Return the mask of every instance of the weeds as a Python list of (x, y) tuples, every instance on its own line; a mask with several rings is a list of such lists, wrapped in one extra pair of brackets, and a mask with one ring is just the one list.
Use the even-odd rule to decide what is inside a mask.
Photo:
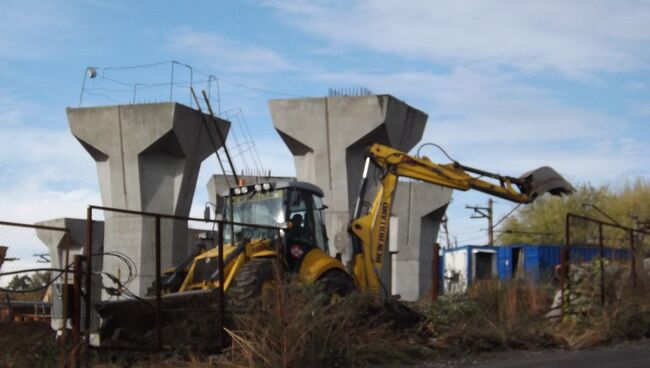
[(374, 364), (386, 364), (411, 361), (426, 354), (426, 350), (408, 342), (403, 333), (395, 330), (382, 314), (385, 309), (375, 298), (359, 293), (354, 293), (336, 303), (328, 304), (323, 302), (320, 290), (315, 286), (299, 286), (293, 281), (275, 288), (274, 295), (263, 297), (253, 313), (235, 317), (235, 328), (228, 331), (232, 339), (232, 347), (219, 363), (226, 366), (237, 367), (303, 367), (366, 366)]
[(577, 269), (572, 276), (571, 280), (572, 284), (569, 296), (572, 301), (563, 321), (555, 327), (554, 333), (563, 340), (568, 347), (576, 349), (597, 345), (612, 341), (650, 337), (650, 295), (648, 291), (648, 275), (642, 272), (637, 281), (637, 285), (633, 285), (630, 275), (629, 270), (614, 264), (608, 264), (605, 268), (606, 275), (605, 282), (604, 305), (601, 301), (601, 293), (598, 281), (600, 277), (600, 264), (596, 261)]
[(493, 281), (486, 281), (475, 285), (465, 294), (440, 297), (436, 303), (422, 305), (428, 318), (424, 328), (424, 333), (430, 336), (430, 345), (454, 353), (470, 351), (487, 351), (506, 348), (530, 348), (550, 345), (549, 332), (545, 322), (541, 317), (550, 304), (550, 293), (524, 281), (515, 281), (508, 283)]

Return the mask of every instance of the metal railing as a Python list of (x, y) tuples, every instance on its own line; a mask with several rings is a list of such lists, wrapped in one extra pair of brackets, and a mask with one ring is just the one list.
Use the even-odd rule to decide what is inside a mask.
[[(85, 348), (93, 350), (123, 350), (160, 351), (166, 349), (163, 334), (163, 328), (171, 316), (176, 316), (180, 313), (207, 312), (212, 316), (216, 313), (217, 326), (216, 337), (216, 350), (220, 351), (226, 344), (225, 320), (226, 298), (224, 290), (226, 263), (230, 261), (231, 255), (224, 259), (224, 233), (227, 226), (231, 227), (234, 235), (234, 226), (268, 230), (279, 233), (279, 227), (250, 224), (220, 220), (215, 220), (142, 211), (138, 211), (98, 206), (89, 206), (87, 210), (85, 255), (75, 259), (75, 270), (82, 270), (75, 273), (75, 310), (84, 315), (74, 318), (73, 329), (74, 342), (79, 342), (83, 335)], [(100, 256), (108, 255), (106, 239), (112, 236), (109, 232), (111, 228), (108, 224), (110, 217), (105, 217), (104, 240), (104, 251), (100, 254), (93, 251), (93, 220), (97, 218), (98, 212), (131, 216), (153, 220), (153, 257), (155, 265), (153, 296), (148, 299), (131, 293), (125, 294), (135, 300), (144, 302), (150, 305), (153, 313), (153, 344), (145, 346), (129, 346), (117, 344), (93, 346), (91, 343), (93, 330), (92, 317), (98, 302), (96, 298), (97, 292), (94, 288), (106, 286), (97, 283), (96, 277), (108, 271), (100, 269), (95, 263)], [(163, 295), (162, 284), (162, 266), (163, 242), (167, 240), (163, 236), (163, 223), (165, 221), (199, 222), (216, 228), (216, 239), (212, 239), (211, 247), (218, 249), (215, 282), (219, 284), (212, 292), (211, 296), (216, 297), (210, 301), (216, 301), (217, 308), (197, 309), (175, 306), (164, 308), (165, 301), (169, 300)], [(113, 275), (111, 279), (119, 279), (120, 275)], [(120, 285), (126, 290), (129, 285)], [(83, 320), (83, 326), (79, 324)], [(240, 254), (233, 251), (235, 255)]]
[[(635, 242), (635, 235), (642, 231), (615, 223), (596, 219), (572, 213), (567, 213), (565, 221), (565, 244), (561, 247), (559, 273), (560, 279), (562, 307), (562, 315), (566, 313), (572, 302), (570, 295), (571, 291), (571, 264), (572, 262), (571, 251), (574, 245), (582, 245), (587, 242), (595, 246), (598, 252), (598, 274), (599, 303), (604, 306), (606, 302), (606, 277), (605, 260), (608, 258), (621, 258), (611, 256), (611, 249), (606, 249), (610, 252), (610, 257), (606, 257), (606, 252), (605, 233), (606, 229), (619, 231), (625, 236), (609, 239), (610, 242), (614, 241), (618, 243), (619, 248), (629, 250), (629, 255), (630, 275), (632, 287), (636, 288), (638, 283), (637, 270), (637, 248)], [(585, 234), (581, 234), (580, 243), (574, 244), (576, 234), (572, 233), (573, 226), (577, 225), (577, 221), (596, 226), (597, 231), (595, 235), (584, 229)], [(597, 244), (592, 244), (595, 239)], [(628, 238), (626, 242), (624, 238)]]

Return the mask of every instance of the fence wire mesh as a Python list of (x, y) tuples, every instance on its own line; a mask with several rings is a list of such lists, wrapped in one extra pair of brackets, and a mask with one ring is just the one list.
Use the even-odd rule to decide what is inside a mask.
[[(104, 225), (101, 252), (96, 252), (91, 265), (90, 274), (99, 282), (92, 285), (90, 311), (101, 319), (101, 324), (90, 323), (88, 336), (93, 345), (100, 348), (131, 350), (151, 350), (170, 349), (180, 345), (207, 351), (219, 350), (223, 318), (219, 286), (218, 222), (184, 217), (96, 207), (92, 209), (92, 218), (104, 218)], [(195, 257), (200, 254), (202, 258), (194, 263)], [(186, 277), (191, 272), (195, 278)]]
[(41, 320), (48, 321), (52, 320), (52, 326), (56, 329), (61, 328), (63, 288), (65, 276), (64, 272), (66, 257), (65, 249), (69, 239), (67, 229), (42, 227), (36, 225), (5, 222), (0, 222), (0, 290), (2, 294), (0, 319), (4, 321)]

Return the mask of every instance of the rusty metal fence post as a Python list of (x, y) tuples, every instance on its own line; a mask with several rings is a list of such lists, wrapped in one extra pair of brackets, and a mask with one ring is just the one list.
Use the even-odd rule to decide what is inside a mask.
[(599, 259), (600, 267), (600, 295), (601, 305), (605, 305), (605, 278), (604, 257), (604, 253), (603, 224), (598, 222), (599, 242), (599, 255), (600, 261)]
[(155, 216), (155, 272), (156, 278), (155, 282), (156, 288), (155, 322), (155, 350), (161, 350), (162, 346), (162, 333), (161, 326), (162, 322), (161, 299), (162, 295), (161, 274), (161, 235), (160, 216)]
[(565, 244), (561, 247), (560, 262), (560, 270), (561, 304), (561, 315), (564, 317), (570, 304), (569, 282), (570, 252), (571, 239), (570, 236), (570, 226), (571, 214), (567, 213), (565, 221)]
[(82, 294), (81, 290), (82, 276), (82, 268), (83, 256), (79, 255), (75, 255), (73, 261), (73, 301), (71, 318), (72, 320), (72, 342), (73, 340), (72, 349), (69, 355), (70, 367), (78, 367), (78, 361), (81, 336), (80, 330), (81, 326), (81, 302)]
[(64, 233), (64, 238), (65, 256), (63, 276), (64, 279), (62, 289), (62, 315), (63, 325), (60, 344), (60, 362), (62, 367), (65, 367), (67, 338), (68, 333), (67, 322), (69, 314), (69, 287), (68, 283), (69, 279), (69, 269), (70, 265), (69, 261), (70, 241), (70, 233), (69, 230)]
[(91, 301), (92, 285), (92, 272), (93, 270), (92, 265), (93, 231), (93, 207), (89, 206), (87, 209), (86, 234), (86, 242), (84, 252), (84, 258), (86, 262), (85, 283), (84, 288), (81, 288), (81, 292), (84, 298), (85, 304), (84, 337), (88, 346), (90, 340), (91, 318), (91, 307), (92, 299)]
[(630, 230), (630, 235), (631, 253), (632, 251), (631, 258), (631, 270), (633, 287), (636, 288), (637, 286), (637, 281), (636, 260), (636, 247), (634, 230)]

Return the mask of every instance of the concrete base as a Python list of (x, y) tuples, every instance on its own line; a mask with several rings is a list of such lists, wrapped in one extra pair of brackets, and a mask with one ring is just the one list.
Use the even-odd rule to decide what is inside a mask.
[[(225, 138), (230, 125), (228, 121), (218, 119), (217, 123), (204, 124), (198, 111), (176, 103), (158, 103), (82, 108), (68, 108), (67, 113), (71, 132), (88, 152), (96, 162), (103, 206), (140, 211), (155, 212), (185, 217), (189, 214), (201, 162), (220, 147), (217, 128)], [(104, 212), (106, 236), (104, 243), (106, 251), (120, 251), (134, 261), (137, 267), (136, 277), (128, 287), (134, 294), (142, 296), (155, 277), (154, 249), (154, 218)], [(163, 269), (181, 261), (188, 254), (187, 235), (187, 222), (180, 220), (162, 220), (161, 225), (161, 256)], [(117, 276), (126, 272), (123, 263), (117, 259), (105, 258), (104, 271)]]

